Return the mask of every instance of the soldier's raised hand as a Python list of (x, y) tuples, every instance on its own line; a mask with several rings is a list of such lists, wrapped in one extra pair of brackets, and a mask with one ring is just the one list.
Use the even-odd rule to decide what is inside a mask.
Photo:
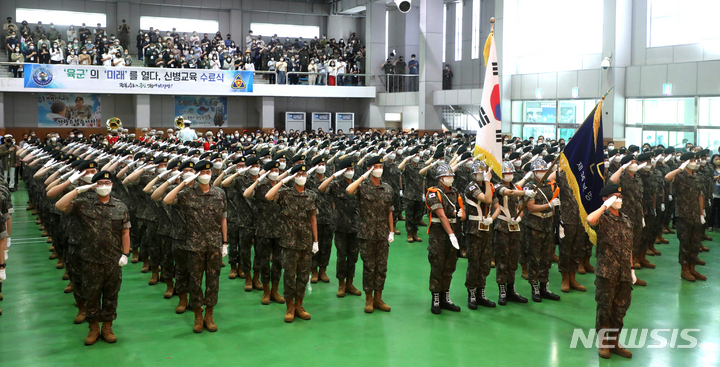
[(96, 184), (91, 184), (87, 185), (81, 186), (76, 189), (78, 192), (79, 193), (83, 193), (91, 189), (96, 187)]
[(615, 201), (617, 200), (617, 196), (610, 196), (603, 204), (606, 208), (610, 208)]

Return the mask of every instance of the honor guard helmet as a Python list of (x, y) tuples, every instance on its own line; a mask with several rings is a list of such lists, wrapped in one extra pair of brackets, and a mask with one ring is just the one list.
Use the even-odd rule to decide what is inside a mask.
[(515, 171), (513, 163), (506, 161), (504, 162), (502, 162), (502, 172), (503, 174), (508, 173), (514, 173)]
[(473, 162), (472, 169), (473, 174), (481, 173), (485, 171), (487, 169), (487, 165), (482, 161), (476, 160), (478, 161)]
[(547, 162), (546, 162), (541, 158), (535, 158), (531, 163), (532, 172), (533, 171), (547, 171), (548, 167)]
[(437, 169), (436, 178), (438, 178), (446, 176), (454, 176), (454, 172), (452, 168), (449, 164), (446, 163), (442, 163), (438, 165)]

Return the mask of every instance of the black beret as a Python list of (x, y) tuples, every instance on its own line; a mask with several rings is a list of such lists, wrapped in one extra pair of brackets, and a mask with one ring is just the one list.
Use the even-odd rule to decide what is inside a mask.
[(241, 162), (245, 162), (246, 160), (246, 158), (241, 156), (242, 157), (239, 157), (235, 158), (232, 162), (232, 164), (237, 164)]
[(630, 152), (637, 152), (641, 149), (639, 147), (635, 145), (631, 145), (627, 150)]
[(637, 156), (636, 160), (639, 162), (651, 160), (653, 156), (652, 154), (648, 152), (649, 153), (643, 153)]
[(463, 145), (459, 147), (456, 153), (459, 154), (461, 154), (467, 151), (467, 145)]
[(607, 197), (613, 194), (617, 193), (621, 193), (621, 186), (617, 184), (611, 184), (604, 186), (600, 191), (600, 197)]
[(88, 169), (97, 169), (98, 165), (97, 162), (89, 160), (85, 160), (78, 166), (78, 170), (81, 171)]
[(320, 163), (322, 163), (326, 162), (326, 158), (322, 156), (318, 156), (314, 158), (313, 158), (311, 162), (310, 166), (314, 166)]
[(136, 153), (133, 158), (136, 160), (142, 158), (144, 158), (146, 156), (145, 153)]
[(193, 149), (188, 152), (188, 155), (191, 156), (197, 154), (199, 155), (201, 152), (197, 149)]
[(706, 149), (702, 150), (703, 151), (698, 152), (698, 157), (708, 157), (710, 154), (710, 150)]
[(542, 153), (544, 149), (541, 147), (537, 147), (533, 149), (532, 149), (531, 153), (533, 154), (531, 155), (537, 155)]
[(675, 153), (675, 148), (673, 147), (669, 147), (665, 149), (664, 153), (666, 154), (670, 154)]
[(440, 146), (438, 146), (434, 153), (432, 158), (435, 159), (444, 157), (444, 148), (441, 144)]
[(290, 170), (290, 174), (294, 174), (301, 171), (306, 173), (307, 169), (306, 165), (302, 164), (303, 165), (297, 165), (291, 168), (293, 169)]
[(346, 168), (353, 167), (355, 163), (354, 160), (353, 160), (349, 158), (344, 158), (346, 159), (341, 160), (338, 166), (338, 170), (341, 170)]
[(685, 161), (687, 160), (699, 158), (697, 153), (687, 152), (683, 154), (681, 156), (681, 161)]
[(169, 163), (167, 167), (168, 170), (172, 170), (173, 168), (177, 167), (180, 161), (177, 159), (175, 159), (170, 162)]
[(512, 149), (508, 146), (502, 146), (502, 153), (506, 153), (510, 151)]
[(410, 150), (409, 155), (411, 155), (418, 154), (421, 148), (420, 146), (415, 146), (414, 148)]
[(663, 149), (656, 149), (652, 152), (653, 156), (657, 156), (658, 155), (663, 154)]
[(113, 174), (107, 171), (100, 171), (93, 176), (91, 180), (92, 183), (95, 183), (100, 180), (112, 180), (114, 176)]
[(548, 154), (553, 154), (557, 152), (559, 148), (553, 147), (547, 150)]
[(263, 165), (263, 169), (266, 171), (269, 171), (274, 168), (279, 168), (279, 162), (275, 160), (272, 160)]
[(180, 154), (184, 154), (188, 152), (188, 148), (179, 148), (181, 149), (177, 149), (177, 153)]
[(525, 153), (529, 152), (533, 149), (532, 146), (525, 146), (523, 149), (523, 153)]
[(629, 154), (622, 158), (620, 164), (623, 165), (636, 159), (634, 156)]
[(219, 153), (214, 153), (216, 154), (212, 154), (209, 159), (212, 161), (216, 160), (217, 159), (222, 159), (222, 155)]
[(82, 164), (85, 161), (83, 160), (78, 158), (78, 159), (72, 162), (71, 164), (71, 168), (75, 168)]
[(180, 165), (179, 170), (181, 171), (185, 169), (186, 168), (193, 168), (194, 170), (195, 162), (194, 164), (190, 159), (186, 160)]
[(201, 160), (206, 159), (213, 153), (209, 152), (204, 152), (206, 153), (202, 153), (199, 158)]
[(291, 161), (294, 163), (301, 160), (305, 161), (305, 155), (301, 154), (296, 154), (298, 155), (293, 156)]
[(212, 169), (213, 165), (212, 162), (211, 162), (207, 160), (202, 160), (195, 164), (194, 167), (193, 167), (196, 172), (199, 172), (203, 170), (207, 170)]
[(608, 156), (611, 157), (619, 153), (619, 150), (617, 149), (613, 149), (609, 151), (608, 152)]
[(245, 162), (247, 167), (251, 166), (255, 164), (259, 164), (259, 158), (257, 157), (249, 157)]
[(550, 163), (554, 161), (556, 156), (548, 154), (543, 157), (543, 159), (546, 163)]
[(368, 167), (384, 162), (382, 156), (377, 155), (368, 159), (367, 164)]
[(621, 154), (625, 154), (627, 151), (625, 148), (621, 148), (617, 151)]
[(511, 160), (512, 160), (516, 159), (520, 157), (520, 153), (516, 152), (514, 152), (510, 154), (508, 159)]
[(466, 152), (462, 154), (460, 158), (461, 161), (466, 159), (472, 157), (472, 154), (470, 152)]
[(265, 155), (270, 155), (270, 150), (266, 148), (261, 150), (256, 154), (256, 155), (260, 157), (267, 156)]
[(167, 163), (169, 159), (168, 156), (161, 156), (163, 155), (156, 157), (153, 161), (154, 164)]
[(277, 152), (273, 158), (275, 160), (283, 159), (287, 159), (286, 157), (286, 153), (282, 152)]

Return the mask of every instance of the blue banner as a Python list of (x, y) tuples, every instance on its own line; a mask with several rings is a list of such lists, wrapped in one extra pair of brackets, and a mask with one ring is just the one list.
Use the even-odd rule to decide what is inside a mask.
[(218, 127), (227, 125), (227, 97), (206, 97), (184, 96), (175, 96), (175, 116), (181, 116), (193, 122), (193, 127)]
[(38, 127), (101, 127), (101, 116), (100, 95), (96, 94), (82, 94), (38, 93)]

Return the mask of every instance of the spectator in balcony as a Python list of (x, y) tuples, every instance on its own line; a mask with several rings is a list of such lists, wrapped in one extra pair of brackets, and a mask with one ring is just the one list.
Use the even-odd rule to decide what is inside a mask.
[(4, 31), (9, 29), (11, 28), (15, 31), (19, 30), (18, 29), (15, 23), (13, 23), (13, 18), (11, 17), (7, 17), (7, 23), (3, 24), (3, 29)]
[(276, 64), (276, 68), (278, 75), (278, 84), (286, 84), (286, 77), (287, 63), (286, 59), (282, 58), (280, 58)]
[[(16, 37), (16, 33), (17, 32), (13, 31), (7, 36), (5, 41), (5, 45), (8, 55), (9, 56), (14, 51), (17, 46), (18, 49), (21, 45), (21, 41)], [(8, 60), (11, 61), (9, 57)]]
[(46, 34), (48, 39), (51, 40), (56, 40), (60, 34), (60, 33), (56, 28), (54, 25), (54, 23), (50, 23), (50, 28), (47, 32)]
[(113, 56), (114, 55), (110, 54), (109, 49), (106, 49), (105, 51), (101, 53), (101, 62), (103, 66), (108, 67), (113, 66)]
[(336, 68), (336, 83), (338, 86), (342, 86), (347, 85), (349, 81), (347, 76), (342, 74), (346, 74), (347, 68), (347, 63), (345, 62), (343, 57), (339, 57)]
[(394, 70), (394, 64), (392, 61), (392, 57), (388, 57), (388, 59), (383, 63), (381, 67), (385, 76), (386, 88), (386, 92), (394, 92), (394, 76), (393, 78)]
[(50, 52), (46, 44), (42, 44), (40, 48), (39, 59), (39, 63), (44, 64), (49, 64), (50, 60)]
[(310, 58), (310, 54), (308, 49), (306, 46), (302, 46), (298, 54), (299, 59), (301, 66), (301, 71), (306, 72), (308, 71), (308, 67)]
[(53, 64), (59, 64), (63, 63), (64, 59), (63, 51), (59, 46), (57, 43), (53, 43), (52, 47), (50, 50), (50, 63)]
[(332, 60), (327, 67), (328, 79), (328, 85), (333, 86), (337, 85), (336, 84), (337, 70), (336, 64), (334, 60)]
[(41, 22), (40, 20), (35, 27), (33, 33), (32, 32), (32, 37), (34, 40), (38, 40), (42, 38), (42, 36), (46, 34), (46, 31)]
[(250, 49), (250, 45), (251, 46), (253, 41), (255, 40), (253, 36), (253, 31), (251, 30), (249, 30), (248, 34), (245, 38), (245, 49)]
[(231, 57), (227, 54), (227, 50), (225, 50), (221, 59), (222, 60), (221, 65), (223, 66), (221, 66), (223, 70), (234, 70), (234, 61), (232, 57)]
[(324, 33), (322, 36), (322, 38), (319, 42), (320, 47), (322, 47), (324, 48), (328, 43), (327, 37)]
[[(352, 64), (349, 69), (348, 72), (350, 74), (360, 74), (359, 70), (356, 64)], [(359, 81), (359, 77), (357, 76), (352, 76), (351, 79), (351, 85), (356, 86), (357, 86)]]
[(85, 45), (87, 38), (88, 40), (91, 36), (91, 32), (89, 28), (88, 27), (87, 28), (85, 23), (82, 23), (82, 24), (78, 31), (80, 43)]
[(323, 58), (321, 59), (316, 60), (316, 64), (318, 75), (317, 84), (320, 85), (326, 85), (327, 75), (327, 70), (326, 59), (323, 55)]
[(124, 64), (124, 66), (128, 67), (132, 66), (133, 60), (132, 62), (132, 58), (127, 49), (126, 48), (123, 52)]
[(154, 67), (155, 65), (155, 58), (151, 59), (153, 55), (154, 48), (154, 44), (150, 43), (147, 43), (149, 41), (146, 41), (144, 46), (143, 47), (144, 62), (145, 66), (150, 67)]
[[(271, 56), (269, 61), (267, 63), (267, 70), (270, 71), (275, 72), (276, 70), (276, 63), (275, 58)], [(275, 84), (275, 74), (269, 74), (269, 83), (271, 84)]]
[(78, 64), (81, 65), (91, 65), (92, 61), (91, 62), (91, 57), (85, 47), (83, 47), (82, 49), (81, 47), (81, 52), (78, 56)]
[[(242, 66), (242, 70), (249, 71), (254, 71), (255, 69), (255, 64), (252, 62), (246, 62), (244, 61)], [(247, 57), (246, 60), (251, 58)], [(238, 70), (240, 70), (239, 68)]]
[(101, 27), (101, 23), (97, 23), (96, 30), (95, 28), (94, 34), (94, 38), (96, 41), (101, 39), (104, 37), (106, 38), (107, 36), (104, 29)]
[[(308, 66), (307, 72), (311, 73), (317, 73), (317, 66), (314, 59), (313, 58)], [(308, 85), (315, 85), (315, 84), (317, 77), (315, 74), (309, 74), (308, 77)]]
[(399, 56), (399, 58), (394, 62), (393, 72), (396, 76), (395, 77), (395, 83), (396, 91), (403, 92), (405, 91), (404, 85), (404, 81), (405, 77), (401, 75), (406, 74), (406, 64), (404, 60), (403, 56)]
[(148, 35), (141, 30), (138, 30), (138, 34), (136, 37), (136, 46), (138, 58), (141, 62), (144, 58), (144, 47), (146, 44), (145, 42), (147, 38), (147, 43), (149, 43), (149, 39)]
[[(229, 47), (233, 44), (234, 44), (233, 40), (231, 38), (231, 34), (227, 34), (225, 39), (224, 42), (225, 47)], [(249, 44), (248, 47), (246, 48), (249, 48)]]
[(58, 34), (55, 40), (51, 40), (53, 41), (56, 43), (57, 43), (59, 49), (61, 49), (65, 54), (67, 43), (61, 38), (63, 37), (59, 34)]
[(204, 54), (202, 57), (201, 61), (199, 63), (198, 68), (201, 69), (209, 69), (210, 67), (210, 63), (209, 58), (207, 54)]
[(283, 44), (284, 49), (289, 50), (290, 50), (293, 45), (289, 37), (286, 37), (285, 42)]
[[(354, 55), (354, 60), (359, 72), (359, 74), (365, 74), (365, 61), (366, 61), (364, 53), (365, 52), (359, 51)], [(360, 76), (359, 80), (359, 84), (363, 85), (365, 84), (364, 82), (365, 78)]]
[(72, 42), (75, 39), (79, 37), (79, 33), (78, 32), (75, 28), (74, 25), (70, 25), (67, 31), (66, 32), (66, 39), (68, 43)]
[[(21, 51), (20, 45), (16, 45), (13, 51), (10, 56), (10, 61), (16, 63), (21, 64), (25, 62), (25, 58)], [(21, 65), (10, 66), (11, 71), (12, 71), (15, 78), (23, 77), (23, 66)]]
[(51, 42), (47, 39), (47, 35), (45, 34), (43, 34), (36, 43), (37, 47), (42, 48), (43, 45), (47, 47), (49, 49), (51, 45)]
[(220, 70), (221, 68), (221, 64), (219, 60), (217, 55), (214, 55), (210, 63), (210, 69), (215, 70)]
[[(408, 63), (408, 70), (410, 75), (418, 75), (419, 73), (419, 64), (417, 60), (416, 59), (416, 55), (412, 53), (411, 58), (411, 59)], [(418, 87), (419, 77), (410, 77), (410, 91), (417, 91)]]
[(78, 57), (74, 49), (69, 49), (68, 52), (68, 54), (66, 58), (66, 63), (69, 65), (78, 65)]
[(162, 58), (164, 63), (164, 67), (169, 68), (177, 68), (177, 60), (175, 55), (171, 49), (166, 49), (163, 51)]
[(189, 38), (189, 42), (192, 44), (198, 43), (200, 42), (200, 38), (195, 30), (193, 33), (191, 37)]
[(114, 57), (112, 60), (112, 66), (117, 67), (122, 67), (126, 66), (125, 64), (125, 60), (123, 57), (122, 53), (119, 51), (115, 51)]
[(250, 51), (246, 51), (242, 59), (244, 67), (244, 70), (250, 70), (245, 67), (245, 65), (249, 64), (253, 64), (253, 69), (251, 70), (254, 70), (254, 60)]
[(115, 51), (119, 51), (122, 53), (125, 49), (120, 43), (119, 39), (114, 39), (112, 47), (113, 47)]
[(19, 32), (19, 34), (26, 34), (24, 33), (30, 34), (31, 32), (31, 30), (29, 26), (27, 21), (23, 20), (21, 23), (20, 27), (17, 29)]
[(255, 70), (263, 70), (262, 65), (263, 65), (262, 60), (262, 47), (257, 43), (256, 42), (251, 50), (251, 55)]
[(184, 55), (184, 54), (180, 56), (180, 59), (178, 63), (178, 67), (182, 69), (186, 69), (190, 68), (190, 65), (186, 55)]
[(442, 89), (444, 90), (448, 90), (452, 89), (452, 82), (453, 74), (450, 68), (449, 64), (446, 64), (444, 70), (443, 69), (442, 82)]

